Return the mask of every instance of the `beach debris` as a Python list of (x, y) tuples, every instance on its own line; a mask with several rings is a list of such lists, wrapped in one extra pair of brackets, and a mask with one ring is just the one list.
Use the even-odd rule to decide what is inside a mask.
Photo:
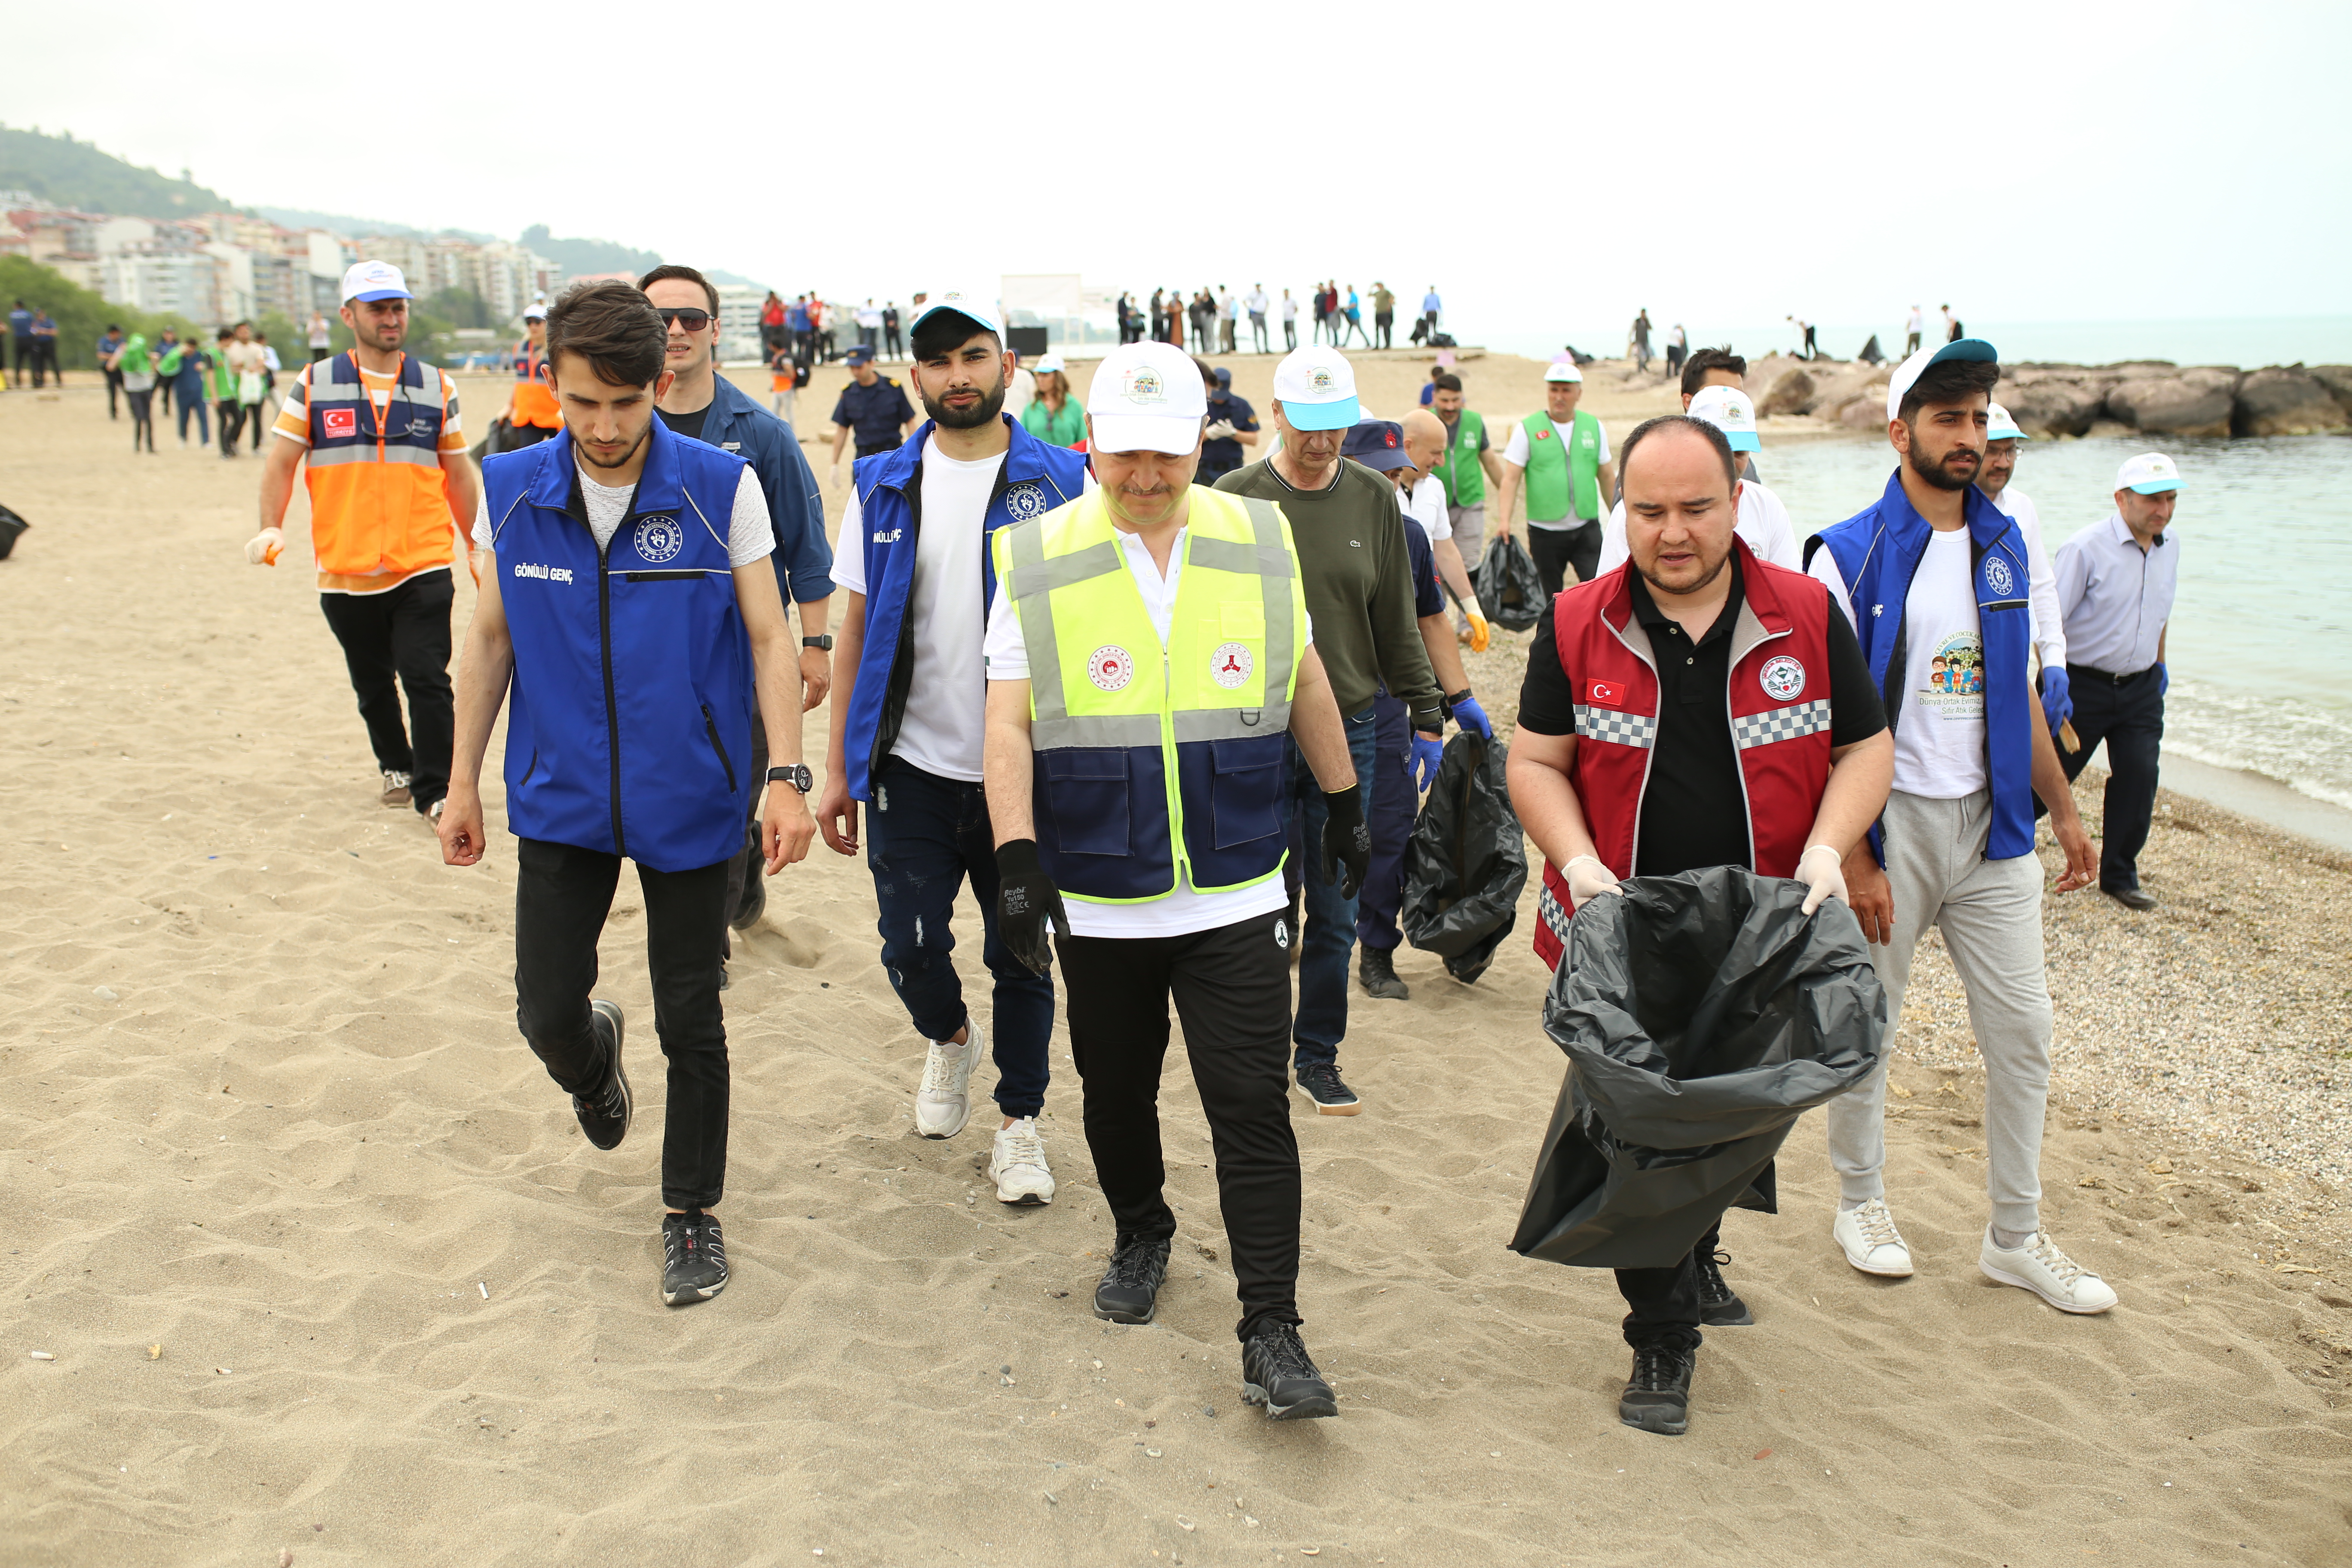
[(35, 1351), (30, 1352), (30, 1359), (45, 1362), (54, 1362), (56, 1358), (52, 1353), (43, 1351)]
[(2274, 1267), (2273, 1273), (2298, 1273), (2316, 1275), (2320, 1273), (2320, 1269), (2289, 1263), (2281, 1263)]
[(233, 1375), (233, 1369), (217, 1366), (214, 1369), (217, 1375)]
[(2173, 1172), (2173, 1167), (2165, 1160), (2159, 1159), (2147, 1163), (2145, 1168), (2149, 1173), (2158, 1175), (2170, 1175)]
[(1244, 1524), (1250, 1528), (1256, 1528), (1260, 1523), (1255, 1518), (1244, 1514)]
[(486, 1300), (489, 1299), (486, 1282), (478, 1281), (478, 1288), (480, 1291), (481, 1298)]
[(291, 1568), (295, 1561), (294, 1554), (289, 1548), (281, 1548), (278, 1559), (279, 1568)]
[(1181, 1514), (1174, 1516), (1174, 1522), (1181, 1529), (1189, 1532), (1193, 1531), (1197, 1527), (1197, 1521), (1186, 1516)]
[(148, 1347), (148, 1354), (151, 1361), (159, 1360), (163, 1352), (163, 1346), (158, 1342)]
[(1049, 1505), (1058, 1506), (1059, 1499), (1050, 1491), (1043, 1494)]
[(1753, 1456), (1755, 1460), (1760, 1461), (1769, 1458), (1773, 1452), (1772, 1448), (1767, 1447), (1760, 1450)]
[(1147, 1447), (1146, 1452), (1149, 1457), (1156, 1458), (1163, 1457), (1163, 1451), (1157, 1447)]
[(119, 1000), (119, 994), (110, 986), (100, 985), (93, 988), (93, 995), (100, 1000), (110, 1002)]

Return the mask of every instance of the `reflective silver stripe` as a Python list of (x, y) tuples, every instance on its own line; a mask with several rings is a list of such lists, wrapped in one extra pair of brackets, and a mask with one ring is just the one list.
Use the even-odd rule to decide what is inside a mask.
[(1016, 554), (1016, 577), (1020, 584), (1018, 598), (1039, 597), (1055, 589), (1071, 586), (1123, 570), (1125, 563), (1118, 543), (1102, 542), (1077, 552), (1037, 562), (1035, 571), (1017, 570), (1028, 564)]
[(1225, 739), (1250, 739), (1282, 735), (1286, 731), (1288, 703), (1280, 703), (1264, 710), (1212, 709), (1178, 710), (1171, 716), (1174, 739), (1180, 744)]
[(1297, 566), (1284, 542), (1281, 516), (1273, 502), (1255, 498), (1244, 498), (1243, 503), (1252, 521), (1261, 569), (1261, 590), (1265, 626), (1265, 706), (1268, 712), (1280, 711), (1280, 721), (1286, 728), (1294, 662), (1295, 626), (1290, 585)]
[[(1286, 579), (1294, 574), (1288, 552), (1280, 546), (1278, 532), (1271, 549), (1262, 542), (1247, 543), (1193, 535), (1188, 537), (1187, 563), (1243, 574), (1259, 574), (1273, 579)], [(1255, 500), (1244, 503), (1272, 510), (1271, 503)]]
[(1067, 748), (1149, 748), (1158, 750), (1161, 740), (1160, 718), (1157, 714), (1129, 714), (1124, 715), (1038, 718), (1032, 724), (1033, 751), (1042, 751)]
[[(728, 535), (714, 527), (688, 489), (681, 483), (680, 492), (688, 506), (691, 508), (709, 533), (724, 550), (729, 550), (731, 557), (731, 543)], [(731, 529), (731, 504), (730, 514)]]
[(1580, 704), (1574, 707), (1575, 731), (1580, 738), (1622, 744), (1646, 750), (1654, 745), (1658, 721), (1654, 717), (1587, 707)]
[[(375, 447), (372, 441), (362, 441), (354, 445), (311, 449), (304, 459), (311, 468), (354, 463), (374, 463), (378, 461)], [(441, 455), (436, 449), (403, 442), (388, 442), (385, 447), (383, 460), (386, 464), (404, 463), (425, 467), (438, 467)]]
[[(1024, 642), (1029, 649), (1033, 710), (1033, 745), (1043, 750), (1043, 742), (1034, 739), (1046, 728), (1068, 718), (1050, 595), (1044, 589), (1045, 570), (1042, 518), (1014, 524), (1005, 531), (1013, 579), (1010, 587)], [(1034, 592), (1031, 586), (1033, 578), (1040, 584)]]
[(1741, 750), (1810, 735), (1832, 727), (1832, 703), (1827, 700), (1817, 700), (1734, 719), (1733, 731), (1736, 746)]
[(1547, 926), (1564, 945), (1568, 942), (1572, 916), (1559, 903), (1549, 887), (1546, 884), (1539, 892), (1538, 908), (1539, 915)]

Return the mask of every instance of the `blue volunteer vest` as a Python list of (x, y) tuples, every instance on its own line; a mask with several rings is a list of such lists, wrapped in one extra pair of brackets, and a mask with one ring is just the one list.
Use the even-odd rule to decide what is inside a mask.
[(630, 510), (601, 555), (578, 500), (570, 432), (522, 450), (488, 458), (482, 466), (500, 593), (514, 647), (504, 773), (509, 828), (517, 836), (625, 856), (662, 872), (694, 869), (725, 860), (741, 848), (751, 791), (752, 657), (736, 601), (728, 539), (742, 458), (674, 434), (656, 417)]
[[(2015, 524), (1971, 484), (1963, 492), (1985, 668), (1988, 768), (1992, 811), (1986, 858), (2003, 860), (2033, 852), (2032, 725), (2042, 717), (2030, 676), (2031, 628), (2027, 552)], [(1899, 727), (1906, 681), (1906, 596), (1933, 531), (1904, 493), (1898, 470), (1875, 505), (1819, 533), (1806, 547), (1808, 563), (1814, 548), (1828, 548), (1847, 587), (1860, 645), (1884, 700), (1890, 731)], [(1882, 831), (1874, 825), (1870, 841), (1884, 864)]]

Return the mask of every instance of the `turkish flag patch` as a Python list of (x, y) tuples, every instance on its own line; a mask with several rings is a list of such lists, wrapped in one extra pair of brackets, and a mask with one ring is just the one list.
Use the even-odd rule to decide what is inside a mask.
[(1589, 683), (1588, 701), (1591, 704), (1612, 707), (1622, 707), (1625, 698), (1625, 689), (1622, 683), (1600, 680), (1594, 680)]
[(348, 407), (322, 409), (322, 423), (325, 435), (330, 438), (352, 437), (356, 432), (355, 410)]
[(1550, 438), (1552, 433), (1550, 429), (1538, 429), (1534, 432), (1535, 438), (1539, 440)]

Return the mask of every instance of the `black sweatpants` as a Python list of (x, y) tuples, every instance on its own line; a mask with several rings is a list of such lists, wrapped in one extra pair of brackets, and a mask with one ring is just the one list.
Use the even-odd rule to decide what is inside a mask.
[[(667, 1065), (662, 1184), (665, 1205), (680, 1209), (715, 1207), (723, 1194), (729, 1113), (730, 1075), (719, 983), (719, 937), (725, 928), (727, 867), (724, 862), (684, 872), (661, 872), (638, 864), (656, 1034)], [(605, 1047), (593, 1030), (590, 1004), (598, 976), (597, 945), (618, 884), (620, 857), (560, 843), (520, 838), (518, 842), (516, 943), (517, 1024), (557, 1085), (574, 1096), (591, 1093), (602, 1084), (607, 1065)]]
[(2110, 771), (2103, 799), (2099, 884), (2103, 889), (2123, 891), (2138, 888), (2137, 858), (2148, 838), (2158, 779), (2164, 714), (2163, 678), (2158, 666), (2126, 677), (2069, 662), (2069, 689), (2074, 704), (2073, 724), (2082, 745), (2077, 752), (2058, 752), (2066, 778), (2072, 784), (2104, 739)]
[(1694, 1352), (1701, 1343), (1696, 1260), (1701, 1254), (1714, 1253), (1719, 1240), (1719, 1219), (1681, 1261), (1670, 1268), (1614, 1270), (1617, 1285), (1630, 1310), (1622, 1325), (1625, 1342), (1635, 1350), (1654, 1345)]
[[(744, 847), (727, 862), (726, 911), (730, 923), (744, 903), (747, 891), (754, 884), (753, 879), (765, 877), (764, 856), (761, 849), (764, 805), (768, 791), (765, 776), (771, 763), (762, 715), (755, 709), (752, 715), (752, 738), (750, 776), (753, 782), (748, 811)], [(720, 933), (721, 959), (731, 959), (731, 929), (723, 923)]]
[(1546, 593), (1556, 595), (1570, 584), (1566, 572), (1573, 566), (1579, 582), (1589, 580), (1596, 573), (1601, 552), (1602, 529), (1598, 521), (1587, 521), (1568, 531), (1530, 525), (1528, 530), (1528, 547)]
[(1170, 997), (1183, 1026), (1186, 1049), (1212, 1133), (1221, 1207), (1243, 1312), (1236, 1336), (1245, 1340), (1261, 1322), (1299, 1323), (1295, 1297), (1300, 1248), (1301, 1179), (1298, 1153), (1289, 1118), (1290, 981), (1286, 913), (1276, 910), (1206, 931), (1165, 938), (1069, 937), (1057, 941), (1073, 1057), (1082, 1080), (1086, 1137), (1119, 1237), (1173, 1237), (1177, 1223), (1163, 1196), (1164, 1170), (1157, 1099), (1170, 1029)]
[[(321, 611), (344, 651), (349, 674), (380, 770), (409, 773), (415, 809), (425, 815), (446, 795), (454, 733), (454, 702), (448, 668), (452, 653), (451, 616), (455, 583), (448, 568), (423, 572), (385, 593), (373, 595), (320, 594)], [(406, 693), (409, 728), (404, 728), (399, 690)]]

